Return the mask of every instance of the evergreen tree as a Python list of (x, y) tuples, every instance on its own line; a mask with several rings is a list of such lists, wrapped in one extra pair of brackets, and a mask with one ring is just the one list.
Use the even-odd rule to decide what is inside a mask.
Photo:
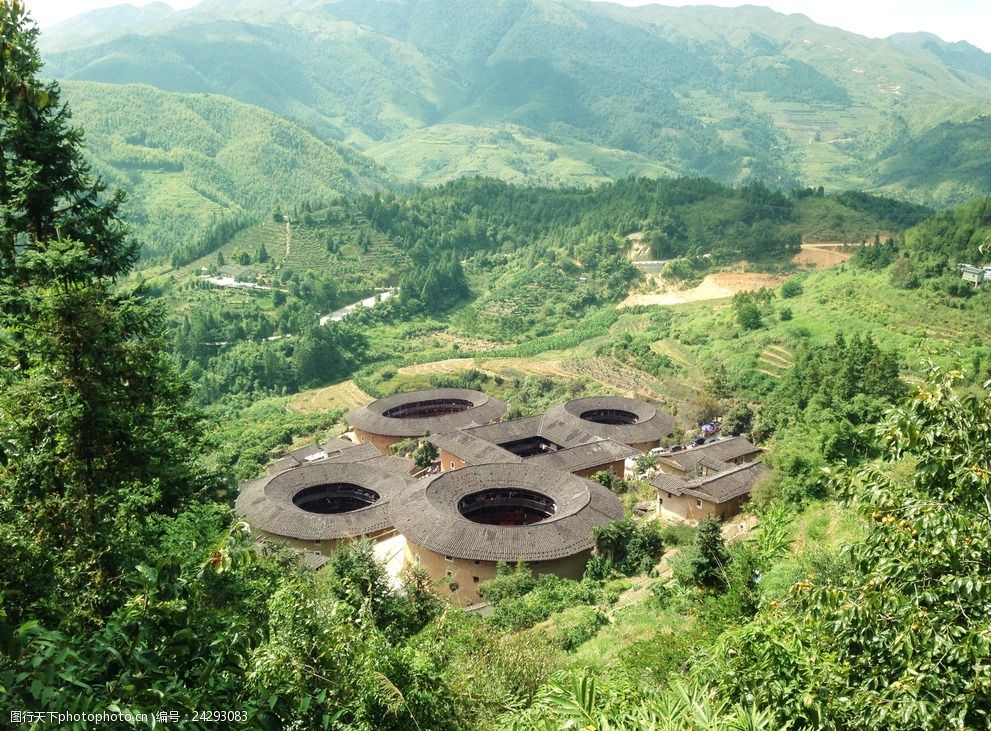
[(696, 553), (694, 557), (693, 575), (696, 585), (701, 588), (721, 590), (725, 589), (727, 583), (725, 569), (731, 559), (721, 532), (721, 522), (712, 518), (706, 518), (699, 522), (695, 545)]
[(0, 38), (3, 44), (0, 86), (0, 298), (0, 442), (10, 445), (7, 463), (0, 475), (0, 553), (21, 556), (0, 579), (20, 590), (19, 612), (39, 602), (52, 614), (77, 611), (88, 615), (113, 597), (116, 578), (140, 559), (150, 515), (175, 512), (203, 482), (195, 476), (197, 417), (188, 407), (188, 387), (179, 377), (170, 358), (163, 311), (147, 302), (140, 291), (121, 291), (115, 281), (132, 267), (136, 250), (116, 214), (122, 195), (102, 196), (104, 185), (91, 177), (82, 156), (81, 133), (69, 125), (69, 113), (54, 83), (43, 84), (38, 77), (37, 31), (27, 19), (22, 3), (16, 1), (0, 3)]

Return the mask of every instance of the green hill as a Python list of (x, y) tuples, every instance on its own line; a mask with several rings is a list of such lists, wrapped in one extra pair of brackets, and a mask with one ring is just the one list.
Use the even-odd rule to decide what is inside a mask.
[(228, 219), (265, 216), (283, 203), (302, 199), (315, 200), (373, 190), (388, 184), (390, 178), (368, 159), (341, 144), (324, 141), (299, 126), (267, 111), (216, 95), (168, 93), (146, 86), (65, 82), (62, 86), (73, 113), (74, 122), (84, 129), (93, 166), (110, 184), (128, 191), (127, 217), (140, 235), (146, 256), (164, 255), (200, 236), (213, 224)]
[[(705, 179), (638, 179), (585, 188), (518, 187), (497, 180), (471, 178), (405, 194), (379, 193), (343, 199), (324, 207), (303, 203), (268, 219), (216, 239), (217, 247), (178, 252), (173, 270), (145, 271), (152, 285), (165, 294), (179, 334), (181, 354), (204, 369), (204, 393), (209, 399), (240, 392), (289, 392), (322, 379), (301, 376), (292, 357), (299, 334), (312, 333), (319, 316), (388, 287), (399, 287), (399, 296), (350, 320), (370, 341), (355, 357), (362, 364), (457, 357), (477, 349), (521, 356), (575, 345), (603, 333), (616, 318), (615, 306), (640, 276), (629, 260), (633, 237), (657, 258), (677, 258), (676, 272), (691, 278), (745, 260), (774, 271), (788, 270), (801, 239), (859, 241), (902, 229), (923, 219), (929, 212), (917, 206), (861, 194), (824, 195), (809, 189), (788, 197), (757, 184), (733, 189)], [(207, 272), (224, 273), (263, 288), (210, 288), (197, 276)], [(332, 376), (347, 377), (340, 368)], [(282, 335), (292, 339), (263, 340)]]
[[(977, 148), (966, 166), (912, 164), (914, 149), (956, 149), (980, 115), (991, 112), (991, 81), (984, 72), (989, 56), (972, 47), (868, 38), (761, 8), (633, 8), (571, 0), (465, 0), (455, 12), (442, 0), (313, 2), (301, 0), (275, 6), (247, 1), (207, 3), (160, 19), (150, 12), (123, 31), (106, 20), (103, 41), (68, 42), (66, 31), (54, 35), (46, 55), (47, 72), (61, 79), (148, 84), (171, 92), (220, 94), (261, 107), (304, 126), (321, 138), (342, 141), (368, 152), (399, 179), (435, 182), (474, 172), (529, 183), (586, 183), (604, 178), (667, 171), (677, 175), (706, 175), (727, 184), (759, 179), (785, 189), (800, 183), (839, 189), (878, 187), (928, 203), (956, 202), (986, 186), (987, 153)], [(100, 19), (87, 15), (87, 40)]]

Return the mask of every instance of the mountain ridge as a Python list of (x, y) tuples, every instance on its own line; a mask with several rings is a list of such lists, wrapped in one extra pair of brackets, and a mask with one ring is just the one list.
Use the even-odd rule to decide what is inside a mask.
[[(941, 161), (939, 149), (985, 153), (967, 137), (991, 110), (991, 82), (981, 50), (913, 35), (871, 39), (757, 6), (735, 8), (642, 6), (637, 8), (572, 0), (466, 0), (455, 7), (440, 0), (415, 2), (297, 0), (277, 8), (253, 0), (213, 1), (160, 17), (148, 12), (125, 32), (111, 31), (99, 41), (59, 50), (60, 35), (42, 36), (49, 74), (62, 80), (149, 85), (171, 94), (218, 94), (269, 111), (326, 143), (343, 144), (378, 161), (392, 180), (432, 184), (475, 173), (531, 184), (577, 184), (629, 175), (703, 175), (734, 185), (758, 179), (783, 190), (808, 184), (834, 190), (862, 188), (934, 205), (956, 203), (985, 189), (983, 156), (957, 170), (912, 162), (913, 147), (925, 147), (927, 160)], [(114, 17), (110, 11), (88, 18), (92, 29)]]

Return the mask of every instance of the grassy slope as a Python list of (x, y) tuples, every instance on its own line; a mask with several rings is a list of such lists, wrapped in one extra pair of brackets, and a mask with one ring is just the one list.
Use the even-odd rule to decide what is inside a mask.
[(456, 124), (427, 126), (399, 139), (375, 144), (365, 150), (366, 154), (398, 177), (432, 185), (465, 176), (493, 177), (519, 184), (534, 185), (572, 185), (595, 184), (630, 176), (656, 177), (673, 174), (671, 169), (644, 156), (618, 149), (611, 149), (576, 140), (551, 142), (513, 125), (494, 128)]

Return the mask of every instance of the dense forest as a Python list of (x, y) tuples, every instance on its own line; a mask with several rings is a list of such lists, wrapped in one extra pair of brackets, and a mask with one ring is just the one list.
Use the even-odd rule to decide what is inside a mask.
[[(991, 723), (991, 536), (986, 505), (991, 484), (991, 354), (986, 346), (988, 290), (962, 296), (941, 286), (956, 259), (983, 255), (986, 200), (939, 214), (869, 196), (804, 190), (788, 196), (755, 184), (732, 189), (704, 179), (628, 180), (597, 188), (525, 189), (490, 180), (466, 180), (402, 196), (382, 191), (321, 204), (304, 202), (215, 230), (216, 242), (196, 249), (199, 258), (137, 278), (138, 249), (121, 215), (123, 200), (92, 173), (58, 85), (39, 77), (38, 33), (18, 0), (0, 3), (0, 385), (0, 682), (9, 710), (67, 714), (66, 728), (148, 728), (173, 723), (142, 715), (173, 711), (183, 728), (337, 729), (824, 729), (985, 728)], [(349, 378), (375, 395), (421, 385), (468, 385), (508, 397), (513, 414), (529, 413), (578, 394), (622, 391), (645, 373), (664, 387), (652, 394), (678, 415), (677, 439), (710, 415), (724, 414), (724, 428), (764, 444), (775, 475), (755, 491), (748, 531), (733, 541), (711, 520), (694, 527), (634, 519), (635, 503), (652, 499), (649, 481), (596, 476), (623, 499), (627, 517), (596, 531), (596, 553), (580, 581), (535, 575), (525, 566), (504, 566), (481, 589), (492, 615), (469, 614), (439, 600), (427, 575), (410, 567), (395, 587), (364, 540), (342, 546), (317, 573), (284, 546), (258, 543), (230, 510), (236, 481), (256, 476), (267, 460), (298, 439), (337, 433), (341, 408), (301, 411), (288, 400), (296, 390)], [(672, 308), (616, 307), (639, 277), (627, 254), (633, 232), (656, 254), (690, 262), (689, 277), (746, 257), (792, 276), (719, 303)], [(876, 241), (839, 268), (799, 274), (788, 261), (804, 229), (836, 214), (835, 225)], [(379, 286), (399, 286), (399, 296), (321, 327), (319, 314)], [(210, 289), (199, 273), (225, 273), (230, 259), (256, 289)], [(486, 367), (423, 373), (403, 367), (458, 357)], [(11, 717), (9, 724), (42, 729), (48, 719)]]

